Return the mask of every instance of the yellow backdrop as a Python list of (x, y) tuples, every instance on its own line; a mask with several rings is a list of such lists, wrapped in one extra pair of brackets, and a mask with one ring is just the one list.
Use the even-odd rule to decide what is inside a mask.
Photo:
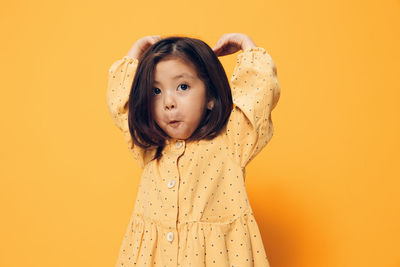
[[(91, 266), (114, 266), (121, 241), (134, 205), (141, 172), (127, 148), (122, 135), (113, 124), (106, 105), (107, 72), (111, 63), (125, 55), (136, 40), (147, 35), (186, 35), (204, 40), (212, 47), (223, 33), (236, 32), (248, 34), (257, 44), (268, 51), (276, 63), (282, 96), (272, 116), (275, 132), (270, 144), (248, 165), (246, 183), (250, 201), (260, 228), (271, 267), (400, 267), (400, 175), (399, 171), (400, 59), (400, 0), (370, 1), (353, 0), (323, 1), (161, 1), (39, 1), (10, 1), (2, 4), (0, 20), (2, 36), (1, 47), (1, 175), (0, 267)], [(230, 78), (237, 54), (220, 58)]]

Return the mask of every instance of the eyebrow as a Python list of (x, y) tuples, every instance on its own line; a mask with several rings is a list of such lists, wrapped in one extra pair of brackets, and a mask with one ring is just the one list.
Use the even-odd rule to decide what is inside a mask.
[[(192, 79), (193, 79), (195, 78), (191, 75), (187, 73), (183, 73), (179, 74), (173, 77), (171, 77), (175, 80), (182, 77), (186, 77)], [(159, 83), (158, 81), (154, 81), (154, 84), (159, 84)]]

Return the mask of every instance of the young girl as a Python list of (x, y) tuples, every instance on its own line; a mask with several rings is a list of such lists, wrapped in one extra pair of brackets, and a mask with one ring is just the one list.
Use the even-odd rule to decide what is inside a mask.
[[(246, 193), (245, 182), (245, 167), (266, 145), (274, 134), (271, 113), (279, 100), (280, 91), (275, 64), (264, 48), (256, 46), (246, 34), (224, 34), (213, 49), (201, 40), (187, 37), (172, 37), (148, 36), (138, 40), (126, 56), (112, 64), (109, 70), (109, 79), (107, 93), (108, 108), (115, 123), (125, 136), (129, 149), (143, 171), (132, 216), (123, 239), (116, 266), (120, 267), (141, 266), (191, 266), (242, 267), (251, 266), (262, 267), (269, 266), (261, 235)], [(217, 57), (234, 53), (241, 49), (242, 53), (238, 55), (230, 85), (223, 67)]]

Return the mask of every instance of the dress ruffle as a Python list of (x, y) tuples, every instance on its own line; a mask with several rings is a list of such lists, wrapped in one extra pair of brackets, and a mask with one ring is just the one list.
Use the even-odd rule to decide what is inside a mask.
[(177, 229), (178, 235), (173, 242), (179, 242), (177, 258), (178, 262), (173, 264), (168, 253), (159, 242), (165, 239), (166, 235), (164, 234), (167, 230), (163, 228), (159, 222), (146, 218), (139, 214), (133, 213), (130, 219), (128, 227), (124, 236), (116, 266), (118, 267), (141, 266), (145, 267), (152, 266), (187, 266), (197, 267), (204, 266), (233, 267), (231, 266), (246, 267), (254, 266), (259, 267), (269, 267), (269, 265), (260, 234), (253, 212), (247, 212), (227, 223), (189, 222), (178, 223)]

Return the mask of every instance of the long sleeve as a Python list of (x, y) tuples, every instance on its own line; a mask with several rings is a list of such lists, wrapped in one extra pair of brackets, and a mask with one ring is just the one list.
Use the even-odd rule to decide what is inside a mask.
[(134, 144), (129, 131), (128, 118), (128, 103), (130, 92), (138, 63), (137, 58), (132, 58), (128, 56), (124, 56), (123, 58), (115, 61), (111, 66), (108, 73), (109, 75), (107, 91), (107, 103), (108, 109), (115, 124), (123, 133), (129, 149), (142, 169), (151, 158), (150, 150), (147, 150), (135, 145)]
[(280, 97), (280, 88), (277, 77), (276, 67), (274, 61), (264, 48), (260, 47), (253, 47), (245, 50), (238, 55), (237, 62), (231, 80), (232, 93), (234, 106), (226, 128), (226, 136), (229, 149), (232, 156), (240, 165), (243, 168), (264, 148), (273, 136), (273, 126), (271, 112), (275, 107)]

